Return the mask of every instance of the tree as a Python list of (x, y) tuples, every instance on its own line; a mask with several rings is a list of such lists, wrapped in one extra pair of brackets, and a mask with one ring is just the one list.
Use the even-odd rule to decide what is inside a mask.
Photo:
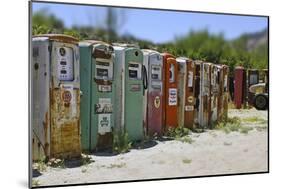
[(32, 27), (33, 35), (39, 34), (50, 33), (57, 33), (62, 32), (64, 28), (64, 24), (63, 21), (57, 18), (52, 14), (49, 13), (47, 9), (43, 9), (43, 10), (37, 12), (33, 14), (32, 19)]

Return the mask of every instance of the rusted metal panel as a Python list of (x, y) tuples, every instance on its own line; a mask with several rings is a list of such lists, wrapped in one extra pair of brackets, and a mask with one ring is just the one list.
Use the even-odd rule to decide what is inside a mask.
[[(75, 157), (79, 157), (81, 153), (80, 144), (80, 120), (77, 114), (79, 111), (80, 91), (76, 89), (77, 90), (70, 90), (64, 86), (59, 89), (54, 89), (50, 92), (52, 93), (51, 100), (52, 98), (51, 113), (52, 118), (51, 121), (51, 150), (50, 156), (53, 157), (68, 158)], [(66, 93), (71, 94), (72, 102), (65, 101), (63, 99)]]
[(76, 45), (77, 43), (78, 45), (78, 39), (74, 38), (74, 37), (62, 34), (41, 34), (39, 35), (35, 35), (34, 38), (47, 38), (51, 41), (55, 41), (65, 43), (71, 43)]
[[(79, 65), (79, 52), (78, 45), (76, 44), (57, 42), (52, 42), (51, 61), (52, 78), (51, 79), (51, 93), (50, 97), (51, 105), (51, 149), (50, 156), (53, 157), (67, 158), (78, 157), (81, 155), (80, 130), (80, 88)], [(65, 52), (61, 51), (65, 48)]]
[(218, 121), (218, 109), (219, 91), (219, 85), (220, 87), (219, 79), (219, 75), (220, 69), (217, 65), (213, 64), (212, 63), (211, 70), (211, 120), (210, 127)]
[(179, 127), (184, 127), (184, 116), (185, 110), (184, 112), (185, 107), (186, 89), (187, 71), (187, 63), (185, 58), (179, 57), (181, 58), (177, 58), (176, 60), (178, 64), (178, 72), (177, 76), (178, 84), (177, 82), (178, 98), (178, 108), (177, 112), (178, 124)]
[(194, 128), (194, 124), (195, 108), (194, 109), (195, 103), (195, 96), (194, 98), (195, 92), (195, 64), (192, 59), (187, 59), (187, 71), (186, 69), (187, 75), (185, 87), (185, 98), (184, 117), (184, 126), (188, 128), (192, 129)]
[(165, 122), (165, 129), (167, 129), (170, 127), (174, 127), (172, 128), (178, 127), (177, 109), (178, 103), (178, 94), (177, 83), (178, 83), (177, 79), (178, 69), (178, 65), (174, 56), (170, 54), (166, 53), (163, 53), (164, 62), (165, 70), (165, 118), (164, 116)]
[(223, 106), (223, 97), (224, 85), (223, 87), (224, 82), (222, 81), (224, 81), (224, 77), (223, 66), (221, 65), (216, 65), (218, 69), (218, 80), (219, 84), (218, 93), (218, 98), (217, 109), (218, 121), (221, 121), (222, 120)]
[(206, 128), (210, 125), (211, 119), (211, 73), (212, 75), (211, 70), (212, 65), (213, 64), (204, 62), (202, 63), (201, 64), (201, 71), (200, 78), (201, 76), (200, 83), (200, 95), (199, 114), (199, 123), (200, 127), (205, 128)]
[(200, 127), (199, 119), (199, 115), (201, 111), (201, 107), (200, 103), (201, 103), (200, 97), (201, 83), (201, 66), (203, 62), (198, 60), (195, 60), (194, 62), (195, 66), (195, 70), (194, 85), (194, 127)]
[(228, 109), (229, 93), (229, 67), (227, 65), (223, 65), (223, 85), (222, 83), (223, 87), (223, 115), (222, 113), (223, 118), (227, 118), (228, 116)]
[[(33, 124), (32, 126), (35, 139), (33, 141), (40, 143), (40, 147), (44, 152), (44, 156), (50, 157), (69, 158), (80, 156), (81, 152), (80, 143), (80, 119), (79, 112), (80, 110), (79, 59), (78, 45), (72, 41), (63, 42), (66, 37), (60, 37), (60, 35), (52, 35), (52, 37), (44, 36), (34, 37), (32, 45), (33, 51), (32, 71), (33, 79), (32, 84), (34, 101), (33, 104)], [(34, 160), (42, 158), (42, 153), (36, 154), (38, 151), (37, 149), (33, 149)]]
[(218, 121), (222, 121), (223, 119), (227, 117), (228, 106), (229, 92), (229, 67), (225, 65), (216, 65), (218, 68), (219, 73), (218, 76), (219, 85), (218, 94), (218, 102), (217, 107)]
[(195, 66), (194, 62), (190, 59), (183, 57), (177, 58), (177, 60), (179, 65), (178, 82), (179, 105), (178, 108), (178, 122), (179, 126), (187, 127), (188, 128), (192, 129), (194, 124), (194, 110), (195, 100), (194, 95), (195, 83), (194, 85), (195, 79), (194, 81), (195, 75)]
[(32, 124), (33, 135), (32, 144), (32, 148), (33, 160), (41, 159), (50, 154), (50, 122), (49, 99), (49, 92), (50, 70), (50, 66), (49, 61), (50, 63), (49, 48), (49, 42), (48, 38), (40, 37), (42, 38), (34, 38), (32, 42), (32, 64), (31, 68), (32, 80), (32, 97), (33, 101), (32, 106), (33, 106), (32, 119), (33, 117)]
[(157, 135), (160, 136), (162, 135), (163, 125), (163, 117), (162, 119), (163, 111), (164, 92), (163, 83), (164, 72), (163, 65), (163, 59), (162, 55), (158, 52), (150, 50), (142, 50), (144, 54), (144, 61), (143, 63), (146, 68), (148, 72), (148, 89), (144, 96), (144, 124), (145, 128), (147, 128), (147, 134), (151, 136)]

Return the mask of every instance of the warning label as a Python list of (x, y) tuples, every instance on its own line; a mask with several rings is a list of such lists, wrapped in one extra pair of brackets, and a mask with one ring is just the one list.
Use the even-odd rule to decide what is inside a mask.
[(169, 98), (169, 103), (167, 103), (171, 106), (176, 106), (177, 104), (177, 89), (175, 88), (170, 88), (169, 91), (169, 96), (168, 100)]
[(110, 114), (99, 114), (98, 117), (98, 133), (102, 135), (106, 133), (111, 132), (110, 119)]

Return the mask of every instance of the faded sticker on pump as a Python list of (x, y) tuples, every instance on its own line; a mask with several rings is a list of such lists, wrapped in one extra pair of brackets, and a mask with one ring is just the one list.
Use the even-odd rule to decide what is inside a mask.
[(111, 85), (98, 85), (98, 91), (101, 92), (111, 92), (112, 90), (112, 89)]
[(99, 103), (95, 104), (95, 113), (97, 114), (101, 114), (112, 113), (113, 111), (113, 106), (111, 102), (111, 99), (109, 98), (99, 98)]
[(226, 89), (227, 85), (227, 77), (228, 79), (227, 75), (225, 75), (224, 82), (224, 86)]
[(72, 117), (75, 116), (77, 112), (77, 105), (76, 92), (78, 91), (74, 90), (74, 89), (72, 85), (67, 85), (63, 84), (65, 85), (61, 85), (61, 91), (60, 96), (61, 94), (61, 99), (64, 103), (64, 105), (68, 107), (70, 111), (68, 115)]
[(72, 98), (72, 95), (70, 91), (66, 90), (62, 92), (62, 98), (65, 103), (70, 103)]
[(170, 103), (167, 103), (171, 106), (177, 105), (177, 89), (175, 88), (170, 88), (169, 91), (169, 97), (168, 100), (169, 98), (168, 102)]
[(193, 111), (194, 110), (194, 106), (188, 105), (189, 106), (185, 106), (185, 111)]
[(106, 133), (111, 132), (110, 118), (110, 114), (99, 114), (98, 117), (98, 133), (102, 135)]
[(187, 100), (189, 103), (193, 103), (194, 98), (192, 97), (194, 96), (189, 96), (187, 99)]
[(189, 71), (188, 78), (188, 87), (192, 87), (193, 85), (193, 72), (191, 71)]
[(161, 107), (160, 106), (160, 97), (158, 96), (156, 96), (154, 100), (154, 106), (157, 108)]
[(141, 85), (139, 84), (131, 84), (130, 87), (130, 91), (134, 92), (139, 91), (141, 91)]

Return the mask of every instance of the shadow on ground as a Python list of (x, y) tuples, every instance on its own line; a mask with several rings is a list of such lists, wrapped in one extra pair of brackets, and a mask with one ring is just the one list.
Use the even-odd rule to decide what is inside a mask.
[(118, 155), (118, 153), (111, 150), (103, 150), (101, 151), (94, 152), (90, 155), (100, 156), (104, 156), (109, 157)]
[(32, 169), (32, 176), (34, 177), (38, 177), (42, 175), (37, 169)]
[(149, 141), (145, 141), (137, 142), (132, 144), (132, 149), (144, 149), (151, 148), (157, 145), (158, 143), (154, 140), (147, 140)]

